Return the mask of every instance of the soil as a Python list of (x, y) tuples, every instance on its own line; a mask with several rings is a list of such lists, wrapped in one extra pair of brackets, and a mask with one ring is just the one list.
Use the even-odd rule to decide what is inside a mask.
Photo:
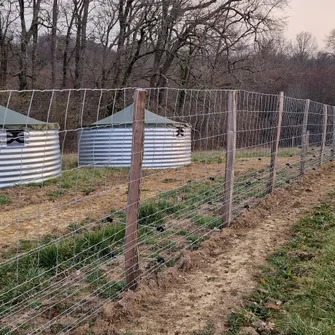
[[(89, 217), (88, 222), (93, 222), (110, 214), (111, 210), (125, 209), (127, 202), (127, 177), (123, 175), (107, 182), (112, 186), (108, 188), (104, 186), (95, 187), (95, 191), (87, 196), (73, 191), (61, 197), (56, 201), (51, 201), (46, 198), (47, 185), (43, 189), (28, 187), (15, 188), (1, 191), (1, 195), (5, 194), (10, 196), (12, 203), (1, 207), (0, 228), (0, 246), (7, 247), (21, 240), (35, 240), (49, 234), (63, 234), (71, 223), (79, 223)], [(208, 178), (223, 175), (223, 163), (192, 163), (191, 165), (177, 169), (147, 172), (145, 177), (143, 178), (141, 200), (152, 198), (159, 193), (180, 187), (190, 181), (200, 181)], [(270, 158), (249, 158), (237, 159), (235, 173), (242, 174), (251, 169), (261, 169), (268, 166)], [(278, 157), (278, 164), (284, 166), (288, 163), (297, 163), (297, 157)], [(49, 190), (54, 190), (54, 184)]]
[(170, 335), (193, 334), (197, 331), (204, 330), (209, 323), (214, 324), (213, 335), (224, 334), (227, 329), (226, 323), (228, 315), (242, 304), (244, 298), (255, 288), (260, 266), (265, 263), (268, 255), (285, 244), (290, 237), (290, 227), (305, 215), (307, 211), (327, 198), (334, 190), (334, 181), (335, 165), (329, 165), (316, 172), (312, 172), (294, 184), (278, 190), (271, 196), (264, 198), (257, 207), (243, 213), (230, 228), (226, 228), (219, 232), (214, 232), (198, 251), (186, 251), (184, 256), (174, 268), (168, 268), (143, 281), (136, 292), (126, 292), (120, 301), (105, 305), (94, 323), (84, 325), (75, 331), (76, 334), (133, 334), (165, 334)]

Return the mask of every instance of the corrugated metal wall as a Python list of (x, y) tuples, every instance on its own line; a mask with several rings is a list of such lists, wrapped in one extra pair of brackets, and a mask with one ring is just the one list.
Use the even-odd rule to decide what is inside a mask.
[(24, 132), (24, 144), (16, 143), (7, 144), (8, 135), (6, 134), (6, 130), (0, 130), (0, 188), (36, 182), (41, 182), (53, 177), (61, 175), (61, 161), (59, 139), (59, 130), (29, 130)]
[[(98, 166), (121, 167), (126, 167), (130, 166), (131, 160), (132, 134), (132, 128), (111, 128), (86, 129), (82, 130), (79, 136), (79, 166)], [(153, 169), (174, 168), (186, 165), (191, 163), (191, 129), (187, 127), (183, 128), (183, 136), (177, 136), (177, 129), (174, 127), (145, 127), (145, 138), (143, 168)]]

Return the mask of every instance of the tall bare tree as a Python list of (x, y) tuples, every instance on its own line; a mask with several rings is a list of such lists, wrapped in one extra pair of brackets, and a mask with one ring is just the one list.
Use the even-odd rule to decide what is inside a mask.
[(59, 9), (58, 0), (53, 0), (52, 9), (52, 18), (51, 39), (51, 84), (52, 88), (55, 88), (56, 84), (56, 71), (57, 51), (57, 29), (58, 21)]
[[(31, 71), (32, 87), (34, 86), (36, 79), (36, 55), (38, 34), (39, 22), (39, 14), (40, 10), (41, 0), (31, 0), (28, 4), (23, 0), (18, 0), (19, 6), (19, 13), (21, 29), (20, 44), (20, 53), (19, 62), (20, 68), (18, 76), (19, 78), (19, 89), (23, 90), (28, 88), (28, 83), (27, 79), (28, 75), (28, 56), (27, 51), (29, 43), (33, 36), (33, 41), (31, 57)], [(32, 16), (31, 23), (29, 29), (27, 29), (26, 21), (27, 21), (26, 13), (26, 9), (32, 7)]]
[(296, 40), (292, 47), (293, 51), (293, 55), (300, 61), (307, 59), (315, 55), (318, 47), (315, 37), (309, 32), (301, 32), (296, 36)]
[(96, 15), (93, 16), (94, 31), (94, 35), (96, 35), (98, 41), (102, 47), (102, 54), (100, 68), (100, 74), (99, 78), (96, 83), (96, 86), (103, 88), (105, 88), (107, 84), (108, 79), (112, 70), (111, 64), (114, 53), (113, 49), (117, 46), (118, 34), (113, 35), (114, 31), (115, 31), (118, 24), (118, 17), (117, 13), (118, 7), (116, 1), (112, 0), (102, 0), (99, 7), (97, 7)]
[(11, 42), (13, 41), (14, 37), (14, 24), (17, 18), (17, 14), (15, 10), (15, 0), (0, 0), (0, 87), (5, 88), (7, 84), (8, 70), (9, 55)]
[(68, 79), (69, 67), (72, 56), (70, 47), (71, 43), (72, 33), (75, 17), (75, 12), (69, 3), (64, 3), (60, 9), (64, 18), (65, 24), (65, 34), (63, 37), (63, 44), (62, 67), (62, 82), (61, 87), (66, 88), (68, 83)]
[(91, 0), (73, 0), (74, 6), (74, 14), (76, 30), (75, 58), (74, 84), (74, 87), (77, 88), (81, 87), (83, 76), (85, 58), (87, 37), (87, 29), (88, 19), (89, 7)]
[(328, 36), (326, 38), (326, 44), (328, 49), (330, 49), (330, 50), (334, 55), (335, 53), (335, 28), (333, 29), (332, 29)]

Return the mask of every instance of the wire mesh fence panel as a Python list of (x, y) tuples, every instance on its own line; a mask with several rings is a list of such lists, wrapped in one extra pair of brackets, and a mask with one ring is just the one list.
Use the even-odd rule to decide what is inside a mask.
[[(0, 91), (0, 116), (2, 123), (0, 134), (0, 251), (0, 333), (12, 334), (68, 333), (84, 322), (92, 320), (105, 304), (118, 298), (126, 288), (125, 255), (129, 250), (125, 243), (127, 209), (133, 204), (128, 196), (130, 167), (134, 156), (133, 135), (134, 88), (100, 90), (96, 89), (29, 91)], [(223, 215), (227, 154), (234, 153), (232, 209), (233, 218), (257, 204), (270, 190), (271, 162), (275, 154), (275, 187), (281, 187), (292, 182), (301, 175), (301, 161), (303, 156), (305, 172), (316, 169), (334, 158), (335, 111), (333, 107), (311, 101), (306, 115), (306, 101), (285, 97), (280, 118), (280, 96), (234, 90), (236, 115), (236, 145), (227, 152), (229, 101), (232, 91), (159, 88), (146, 90), (147, 97), (144, 124), (143, 167), (141, 176), (135, 180), (140, 182), (141, 190), (138, 220), (137, 264), (141, 280), (156, 278), (157, 272), (163, 267), (183, 267), (184, 253), (199, 248), (204, 240), (227, 225)], [(305, 142), (307, 152), (302, 156), (301, 149)], [(304, 131), (303, 121), (307, 119), (307, 127)], [(272, 150), (278, 140), (278, 150)]]
[[(311, 101), (309, 113), (308, 118), (308, 123), (307, 128), (309, 132), (309, 144), (308, 157), (306, 163), (309, 167), (309, 170), (316, 170), (319, 166), (321, 162), (329, 161), (329, 151), (331, 150), (325, 140), (325, 150), (323, 150), (323, 137), (325, 133), (326, 137), (332, 136), (332, 132), (329, 127), (333, 124), (332, 120), (327, 116), (325, 121), (324, 117), (324, 113), (325, 109), (328, 110), (328, 108), (324, 108), (323, 104)], [(327, 122), (324, 128), (324, 121)], [(324, 159), (326, 155), (328, 158)], [(328, 121), (329, 123), (327, 126)]]
[(235, 206), (234, 210), (235, 216), (242, 208), (248, 208), (256, 203), (258, 198), (263, 196), (268, 193), (268, 187), (270, 175), (270, 168), (271, 148), (272, 144), (275, 140), (276, 134), (278, 114), (278, 96), (247, 92), (238, 92), (237, 123), (237, 157), (235, 171), (236, 176), (234, 194), (234, 202)]
[(283, 115), (281, 127), (281, 134), (279, 144), (276, 185), (278, 187), (290, 183), (300, 176), (301, 155), (300, 155), (302, 143), (303, 124), (305, 109), (305, 100), (301, 100), (285, 97), (284, 102)]
[[(1, 219), (1, 243), (4, 256), (0, 265), (1, 277), (1, 321), (2, 331), (14, 332), (19, 329), (27, 329), (28, 333), (39, 332), (57, 323), (55, 317), (69, 314), (80, 299), (93, 294), (98, 297), (116, 295), (123, 287), (123, 265), (115, 272), (114, 281), (110, 281), (107, 276), (123, 254), (125, 224), (124, 219), (128, 174), (127, 169), (114, 168), (108, 156), (103, 157), (101, 165), (96, 164), (95, 153), (100, 158), (113, 138), (113, 133), (103, 134), (105, 146), (97, 136), (91, 139), (91, 147), (84, 147), (89, 158), (86, 164), (78, 164), (78, 151), (83, 131), (100, 130), (98, 126), (91, 124), (116, 110), (116, 105), (120, 109), (132, 102), (133, 89), (119, 90), (68, 90), (62, 91), (0, 92), (3, 106), (3, 131), (8, 139), (9, 130), (13, 139), (15, 131), (24, 130), (23, 144), (7, 141), (1, 148), (1, 167), (3, 172), (11, 171), (14, 177), (5, 184), (12, 187), (1, 191), (3, 199), (9, 199)], [(16, 112), (22, 114), (21, 119)]]

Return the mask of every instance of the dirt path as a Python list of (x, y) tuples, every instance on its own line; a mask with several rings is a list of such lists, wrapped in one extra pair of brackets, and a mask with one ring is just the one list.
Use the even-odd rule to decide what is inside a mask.
[[(328, 196), (334, 189), (335, 165), (323, 168), (321, 172), (313, 172), (297, 183), (289, 186), (285, 189), (279, 190), (271, 197), (263, 200), (258, 207), (243, 214), (232, 228), (226, 229), (219, 233), (213, 233), (212, 237), (204, 243), (200, 250), (195, 252), (190, 252), (185, 256), (191, 269), (187, 272), (178, 271), (171, 268), (157, 274), (158, 278), (141, 285), (141, 289), (135, 293), (126, 293), (120, 302), (106, 305), (90, 331), (94, 334), (104, 334), (108, 331), (115, 330), (117, 334), (125, 334), (127, 330), (131, 335), (144, 334), (163, 334), (174, 335), (189, 334), (204, 329), (209, 322), (214, 323), (214, 335), (224, 334), (227, 329), (225, 322), (231, 310), (239, 306), (245, 296), (253, 290), (256, 284), (255, 277), (258, 272), (257, 267), (265, 263), (266, 257), (281, 246), (288, 240), (290, 227), (310, 209)], [(85, 334), (88, 324), (79, 329), (77, 333)]]
[[(38, 189), (31, 188), (11, 189), (12, 198), (16, 200), (11, 204), (2, 208), (0, 220), (0, 245), (9, 245), (23, 239), (39, 239), (48, 234), (59, 234), (64, 232), (71, 223), (79, 223), (89, 217), (93, 221), (109, 215), (112, 209), (116, 210), (125, 208), (127, 201), (127, 181), (118, 185), (116, 178), (115, 185), (107, 189), (103, 187), (97, 188), (96, 192), (86, 196), (73, 193), (62, 197), (58, 200), (53, 202), (45, 198)], [(222, 175), (223, 163), (193, 163), (189, 166), (173, 170), (155, 171), (143, 179), (142, 190), (142, 200), (154, 197), (159, 193), (174, 189), (186, 184), (189, 180), (200, 181), (212, 176)], [(264, 158), (260, 161), (256, 157), (237, 160), (236, 173), (244, 173), (251, 169), (259, 169), (268, 166), (270, 158)], [(295, 162), (298, 158), (279, 158), (279, 164), (284, 165), (288, 162)], [(26, 205), (24, 199), (29, 199), (34, 202)], [(114, 185), (111, 179), (108, 184)], [(19, 194), (14, 194), (15, 190)]]

